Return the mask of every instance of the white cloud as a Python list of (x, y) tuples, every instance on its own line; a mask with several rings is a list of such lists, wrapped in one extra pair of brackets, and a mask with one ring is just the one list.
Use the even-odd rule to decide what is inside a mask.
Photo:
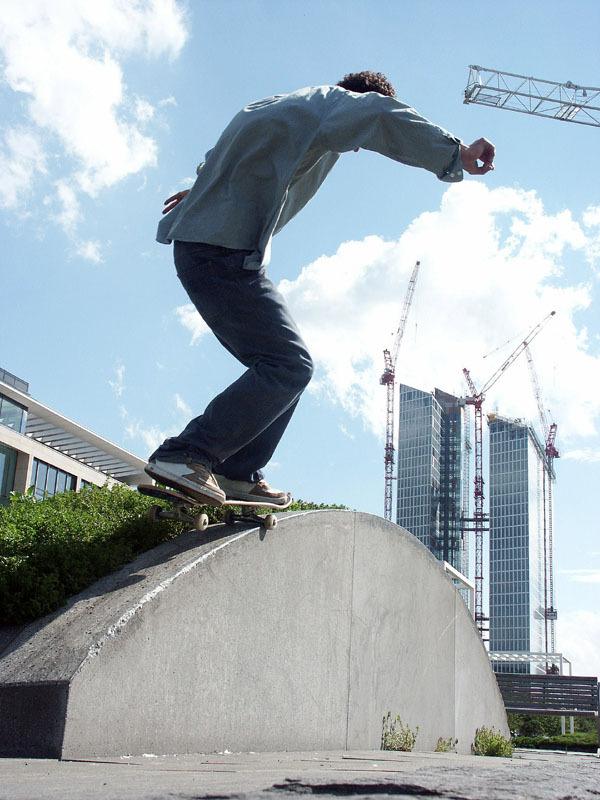
[(175, 404), (177, 409), (182, 412), (187, 417), (191, 417), (193, 412), (186, 402), (181, 398), (179, 394), (175, 394)]
[(203, 336), (210, 332), (210, 330), (192, 303), (190, 303), (176, 308), (175, 313), (183, 327), (190, 331), (192, 335), (190, 345), (196, 344)]
[(135, 101), (134, 111), (136, 119), (141, 123), (145, 123), (149, 121), (153, 118), (155, 111), (154, 107), (146, 101), (138, 97)]
[[(115, 369), (116, 380), (109, 380), (108, 383), (111, 388), (117, 397), (121, 397), (125, 389), (124, 380), (125, 368), (123, 364), (119, 364)], [(124, 415), (124, 409), (120, 412)]]
[(600, 227), (600, 206), (591, 206), (584, 212), (583, 219), (584, 225), (590, 227)]
[[(559, 425), (559, 444), (594, 435), (600, 412), (600, 359), (589, 342), (578, 318), (592, 303), (591, 285), (570, 284), (562, 264), (567, 256), (584, 264), (589, 253), (598, 243), (600, 232), (588, 234), (567, 210), (556, 215), (546, 214), (537, 193), (501, 187), (493, 191), (473, 180), (446, 190), (439, 211), (420, 214), (397, 241), (387, 242), (373, 235), (360, 242), (344, 242), (333, 256), (321, 257), (303, 269), (296, 281), (282, 281), (281, 286), (319, 367), (312, 389), (328, 395), (379, 435), (383, 435), (385, 392), (378, 380), (383, 370), (383, 349), (391, 347), (400, 317), (410, 274), (417, 258), (422, 264), (397, 364), (397, 380), (427, 391), (437, 387), (462, 396), (466, 391), (461, 369), (468, 366), (476, 386), (481, 387), (528, 332), (552, 310), (558, 312), (530, 346), (546, 405)], [(487, 412), (497, 407), (503, 414), (537, 421), (537, 410), (524, 355), (512, 365), (487, 395)], [(498, 351), (498, 344), (516, 336), (513, 344)]]
[(126, 439), (138, 440), (142, 443), (143, 451), (148, 454), (154, 451), (166, 438), (177, 435), (187, 423), (192, 415), (191, 409), (180, 395), (174, 394), (172, 399), (173, 403), (171, 410), (172, 423), (167, 428), (132, 417), (128, 411), (124, 409), (122, 415), (125, 422), (124, 434)]
[(144, 452), (150, 454), (169, 436), (174, 435), (179, 431), (174, 427), (169, 430), (165, 430), (156, 425), (145, 425), (141, 420), (130, 420), (125, 427), (125, 437), (134, 440), (141, 440)]
[(82, 241), (77, 243), (76, 250), (77, 254), (86, 260), (88, 260), (94, 263), (101, 263), (103, 260), (100, 242), (92, 240)]
[(0, 172), (2, 176), (0, 183), (0, 207), (5, 208), (14, 207), (22, 203), (28, 192), (37, 174), (45, 175), (48, 171), (46, 166), (47, 160), (40, 138), (29, 126), (18, 126), (4, 132), (4, 142), (0, 147)]
[(81, 217), (80, 206), (76, 191), (66, 181), (62, 180), (56, 182), (56, 192), (61, 208), (60, 212), (54, 215), (54, 219), (63, 229), (67, 233), (74, 234)]
[(588, 232), (593, 236), (595, 233), (595, 239), (589, 248), (588, 256), (588, 260), (592, 265), (597, 267), (600, 262), (600, 236), (598, 236), (600, 229), (600, 205), (598, 206), (591, 206), (583, 213), (583, 222), (584, 226), (591, 230)]
[[(10, 127), (4, 125), (4, 148), (0, 153), (0, 164), (7, 163), (0, 196), (3, 206), (17, 208), (20, 198), (29, 191), (38, 175), (46, 173), (51, 153), (55, 169), (62, 170), (57, 182), (57, 199), (61, 209), (59, 216), (66, 231), (71, 233), (80, 220), (75, 196), (81, 192), (93, 195), (156, 162), (156, 142), (139, 129), (153, 119), (154, 109), (148, 101), (130, 95), (124, 79), (122, 63), (125, 56), (176, 57), (186, 39), (183, 7), (177, 0), (106, 0), (96, 3), (85, 0), (25, 0), (0, 4), (0, 48), (3, 58), (3, 80), (24, 101), (20, 106), (23, 121)], [(40, 141), (43, 135), (46, 146), (45, 151)]]
[(557, 626), (557, 637), (558, 651), (563, 653), (573, 663), (573, 673), (579, 675), (600, 676), (600, 612), (581, 610), (561, 613)]

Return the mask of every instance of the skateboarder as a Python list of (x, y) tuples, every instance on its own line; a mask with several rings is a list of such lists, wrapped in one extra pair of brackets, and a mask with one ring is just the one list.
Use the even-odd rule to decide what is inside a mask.
[(276, 95), (247, 105), (233, 119), (198, 169), (192, 190), (179, 192), (166, 201), (156, 240), (167, 244), (173, 242), (176, 271), (193, 304), (221, 343), (247, 368), (242, 376), (210, 402), (203, 414), (193, 419), (179, 435), (165, 440), (151, 456), (145, 471), (154, 479), (205, 502), (219, 503), (228, 498), (287, 503), (287, 493), (273, 489), (265, 482), (261, 469), (269, 461), (313, 372), (312, 360), (280, 293), (266, 275), (272, 237), (311, 199), (342, 153), (365, 148), (411, 166), (424, 168), (446, 182), (459, 182), (465, 172), (482, 175), (493, 169), (494, 146), (483, 138), (468, 146), (397, 99), (391, 83), (379, 72), (351, 73), (337, 84), (304, 88), (287, 95)]

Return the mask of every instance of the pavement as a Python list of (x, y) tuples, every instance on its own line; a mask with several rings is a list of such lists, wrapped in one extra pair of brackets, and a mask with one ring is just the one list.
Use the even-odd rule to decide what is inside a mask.
[(293, 795), (304, 794), (332, 798), (342, 796), (366, 797), (383, 796), (457, 800), (597, 800), (600, 796), (600, 759), (595, 755), (516, 750), (513, 759), (483, 757), (450, 753), (373, 752), (229, 753), (164, 756), (152, 754), (114, 759), (85, 760), (0, 759), (0, 800), (150, 800), (186, 798), (201, 798), (205, 800), (293, 800)]

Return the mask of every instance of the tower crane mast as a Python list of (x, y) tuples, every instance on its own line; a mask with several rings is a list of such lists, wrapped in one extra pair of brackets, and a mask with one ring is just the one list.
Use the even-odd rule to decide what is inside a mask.
[(475, 464), (474, 487), (474, 508), (473, 517), (464, 521), (474, 525), (466, 530), (473, 530), (475, 534), (475, 620), (480, 633), (483, 637), (486, 619), (483, 614), (483, 600), (482, 596), (483, 580), (483, 534), (489, 518), (484, 511), (483, 444), (482, 407), (486, 392), (491, 388), (518, 357), (552, 317), (556, 313), (552, 311), (535, 327), (485, 383), (482, 389), (478, 391), (467, 368), (462, 369), (471, 395), (464, 400), (467, 405), (473, 405), (475, 421), (474, 428), (474, 448)]
[(385, 476), (384, 519), (391, 520), (392, 515), (392, 496), (394, 457), (394, 407), (395, 385), (395, 371), (397, 359), (416, 284), (421, 261), (417, 261), (413, 269), (404, 301), (400, 322), (395, 337), (391, 352), (387, 349), (383, 350), (384, 358), (384, 371), (380, 379), (380, 384), (386, 386), (387, 392), (386, 419), (386, 436), (384, 456)]
[(544, 438), (546, 461), (542, 474), (542, 500), (544, 568), (544, 611), (545, 633), (545, 652), (555, 652), (555, 622), (557, 618), (557, 613), (554, 607), (553, 567), (553, 508), (552, 485), (554, 474), (553, 461), (560, 455), (555, 446), (557, 427), (556, 423), (548, 424), (536, 370), (529, 347), (526, 347), (526, 353), (532, 385)]

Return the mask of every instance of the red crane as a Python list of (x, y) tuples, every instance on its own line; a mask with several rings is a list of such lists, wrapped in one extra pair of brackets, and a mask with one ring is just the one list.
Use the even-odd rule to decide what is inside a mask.
[(391, 520), (392, 514), (392, 495), (394, 456), (394, 406), (395, 384), (395, 371), (398, 354), (403, 336), (406, 322), (412, 301), (421, 261), (416, 261), (408, 286), (404, 302), (400, 323), (396, 333), (391, 354), (388, 349), (384, 349), (384, 371), (380, 379), (380, 384), (387, 386), (386, 435), (386, 439), (384, 456), (385, 476), (384, 519)]
[[(538, 379), (530, 350), (527, 346), (526, 353), (531, 380), (545, 443), (546, 464), (542, 473), (542, 501), (544, 568), (544, 609), (545, 631), (545, 652), (555, 653), (555, 627), (554, 623), (557, 618), (557, 613), (554, 607), (553, 576), (553, 514), (552, 483), (554, 474), (553, 463), (554, 459), (560, 456), (555, 446), (557, 426), (554, 422), (549, 425), (545, 411)], [(548, 644), (548, 632), (550, 628), (550, 648)]]
[(484, 499), (483, 459), (482, 450), (483, 445), (482, 422), (482, 407), (486, 392), (491, 388), (508, 368), (516, 359), (555, 313), (554, 311), (537, 324), (521, 343), (488, 380), (478, 392), (467, 368), (462, 369), (471, 395), (465, 398), (466, 404), (474, 406), (475, 423), (474, 428), (474, 445), (475, 465), (474, 488), (474, 512), (473, 517), (464, 521), (473, 524), (473, 528), (465, 529), (475, 531), (475, 620), (480, 633), (483, 637), (486, 619), (483, 615), (482, 593), (483, 577), (483, 534), (490, 516), (484, 513), (483, 503)]

